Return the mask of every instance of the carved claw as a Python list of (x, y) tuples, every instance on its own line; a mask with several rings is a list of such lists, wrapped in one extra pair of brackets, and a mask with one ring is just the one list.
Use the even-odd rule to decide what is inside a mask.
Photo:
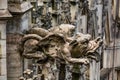
[(103, 43), (103, 40), (100, 40), (99, 43), (100, 47)]
[(80, 59), (76, 58), (69, 58), (69, 60), (66, 60), (71, 63), (83, 64), (88, 65), (90, 63), (88, 59), (84, 58), (78, 58)]
[(99, 62), (101, 57), (100, 58), (100, 54), (99, 53), (95, 51), (93, 54), (93, 52), (88, 54), (87, 57), (88, 58), (95, 60), (97, 62)]
[(88, 59), (83, 59), (83, 64), (88, 65), (90, 63)]
[(99, 42), (100, 40), (102, 38), (98, 37), (94, 40), (97, 44), (98, 40)]

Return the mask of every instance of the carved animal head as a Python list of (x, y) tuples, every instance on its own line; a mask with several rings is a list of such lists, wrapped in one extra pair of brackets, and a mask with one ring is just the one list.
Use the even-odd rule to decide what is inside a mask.
[[(96, 58), (96, 56), (99, 56), (95, 54), (98, 54), (96, 50), (99, 48), (102, 42), (100, 38), (96, 38), (95, 40), (91, 40), (91, 36), (88, 34), (77, 33), (74, 38), (71, 39), (74, 41), (70, 42), (70, 43), (66, 41), (65, 35), (60, 33), (56, 34), (58, 33), (52, 33), (48, 35), (44, 37), (43, 38), (36, 34), (28, 34), (24, 36), (21, 42), (21, 43), (20, 47), (21, 46), (20, 50), (23, 55), (25, 54), (26, 55), (31, 57), (32, 58), (37, 58), (35, 57), (39, 58), (37, 57), (43, 58), (43, 55), (46, 55), (52, 57), (59, 57), (62, 49), (66, 43), (69, 43), (68, 46), (68, 53), (69, 51), (72, 56), (71, 57), (79, 58), (82, 57), (89, 57), (97, 60), (100, 57)], [(71, 26), (65, 29), (66, 32), (69, 32), (69, 30), (73, 30), (74, 28), (74, 26)], [(38, 51), (40, 55), (37, 56), (33, 54), (35, 53), (38, 54)], [(33, 41), (29, 40), (31, 39), (35, 39)], [(64, 31), (62, 32), (65, 33), (63, 28), (63, 30), (60, 31)], [(41, 52), (43, 53), (40, 53)]]
[(98, 62), (100, 59), (100, 55), (97, 51), (97, 49), (101, 46), (103, 42), (101, 38), (99, 37), (95, 38), (97, 39), (91, 40), (90, 40), (88, 44), (87, 51), (86, 55), (90, 58), (94, 59)]
[(71, 52), (72, 56), (75, 57), (88, 57), (96, 60), (97, 62), (100, 57), (99, 53), (96, 51), (101, 45), (102, 43), (101, 37), (100, 39), (99, 37), (93, 40), (91, 40), (91, 36), (89, 34), (85, 34), (80, 33), (76, 34), (75, 39), (76, 40), (73, 40), (70, 44), (71, 47), (72, 45)]
[(90, 40), (91, 36), (88, 34), (77, 33), (75, 36), (74, 40), (70, 43), (71, 48), (72, 46), (71, 53), (73, 56), (74, 57), (80, 57), (84, 56), (87, 51), (88, 44)]

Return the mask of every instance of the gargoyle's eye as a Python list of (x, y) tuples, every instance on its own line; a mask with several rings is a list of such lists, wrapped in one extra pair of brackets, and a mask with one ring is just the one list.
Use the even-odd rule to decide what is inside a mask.
[(74, 44), (77, 43), (77, 40), (74, 40), (69, 44), (72, 45)]
[(89, 43), (89, 40), (84, 41), (87, 43)]
[(85, 39), (80, 43), (84, 44), (88, 44), (89, 42), (89, 40), (87, 39)]

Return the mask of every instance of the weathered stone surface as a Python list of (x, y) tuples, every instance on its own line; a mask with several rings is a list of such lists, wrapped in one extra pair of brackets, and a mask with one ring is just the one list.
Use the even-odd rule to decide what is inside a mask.
[(0, 10), (0, 19), (7, 19), (12, 17), (12, 16), (9, 12), (8, 10), (2, 9), (4, 10)]
[(3, 9), (7, 9), (7, 0), (0, 0), (0, 10)]
[(6, 39), (6, 21), (0, 21), (0, 39)]
[[(7, 60), (8, 67), (7, 65), (7, 67), (8, 71), (7, 69), (8, 74), (7, 79), (10, 80), (17, 80), (21, 77), (23, 70), (24, 66), (23, 68), (23, 60), (20, 53), (18, 51), (18, 45), (22, 37), (22, 32), (27, 29), (28, 29), (28, 18), (29, 16), (27, 11), (31, 8), (31, 5), (30, 4), (26, 2), (20, 3), (14, 3), (10, 2), (8, 6), (9, 6), (9, 9), (12, 13), (13, 11), (12, 15), (13, 14), (13, 17), (12, 19), (8, 20), (7, 27), (7, 56), (8, 54)], [(16, 13), (16, 15), (14, 15), (13, 13)], [(23, 14), (18, 14), (18, 13), (22, 13)]]
[[(85, 70), (84, 72), (83, 67), (81, 70), (79, 66), (79, 65), (84, 66), (81, 64), (89, 64), (89, 59), (93, 59), (94, 60), (99, 61), (99, 57), (100, 57), (96, 50), (101, 46), (102, 42), (101, 38), (99, 38), (99, 37), (93, 40), (91, 40), (91, 36), (88, 34), (77, 33), (76, 35), (72, 36), (73, 31), (74, 33), (75, 26), (74, 26), (67, 24), (63, 24), (58, 27), (54, 27), (49, 29), (48, 31), (41, 28), (33, 28), (27, 31), (26, 32), (25, 36), (22, 38), (19, 49), (20, 49), (20, 53), (22, 54), (24, 58), (37, 60), (39, 65), (42, 61), (44, 61), (48, 63), (46, 64), (45, 62), (44, 64), (49, 68), (44, 67), (42, 71), (43, 71), (42, 74), (43, 74), (45, 79), (55, 80), (57, 79), (51, 79), (49, 76), (49, 75), (53, 76), (52, 75), (54, 72), (54, 70), (50, 70), (52, 69), (48, 66), (51, 66), (52, 64), (47, 62), (52, 61), (56, 61), (62, 64), (61, 66), (63, 66), (63, 64), (72, 64), (73, 66), (74, 71), (72, 71), (76, 74), (78, 73), (84, 74)], [(60, 75), (63, 75), (65, 79), (65, 71), (60, 71)], [(42, 57), (35, 57), (36, 53), (38, 55), (44, 56)], [(57, 67), (55, 68), (59, 69), (61, 68)], [(74, 65), (75, 63), (76, 65), (76, 66)], [(62, 76), (61, 79), (63, 79)], [(79, 78), (75, 79), (77, 80)], [(46, 76), (47, 74), (48, 76)], [(83, 76), (82, 74), (81, 76)], [(81, 79), (83, 79), (82, 77)], [(42, 32), (44, 33), (41, 33)], [(69, 39), (71, 40), (68, 40)], [(65, 66), (64, 67), (65, 69)]]
[(23, 31), (28, 29), (28, 19), (29, 15), (26, 13), (27, 14), (18, 15), (20, 16), (17, 15), (12, 18), (13, 19), (8, 20), (7, 27), (7, 33), (16, 33), (14, 34), (18, 33), (16, 34), (20, 33), (20, 35)]
[(7, 72), (8, 76), (7, 76), (9, 80), (18, 80), (19, 78), (22, 74), (22, 70), (23, 68), (22, 67), (23, 63), (22, 65), (22, 60), (20, 55), (17, 49), (18, 49), (18, 46), (17, 45), (22, 37), (21, 35), (17, 34), (8, 34), (7, 37), (7, 48), (8, 46), (7, 51), (7, 56), (8, 54), (7, 61), (7, 66), (8, 64), (7, 69), (8, 69)]
[(6, 69), (7, 66), (6, 61), (7, 63), (6, 58), (6, 21), (0, 21), (0, 80), (2, 79), (3, 80), (7, 80), (7, 67)]
[(32, 5), (28, 2), (23, 2), (19, 4), (13, 3), (9, 3), (8, 8), (10, 12), (15, 13), (23, 13), (27, 11), (32, 8)]

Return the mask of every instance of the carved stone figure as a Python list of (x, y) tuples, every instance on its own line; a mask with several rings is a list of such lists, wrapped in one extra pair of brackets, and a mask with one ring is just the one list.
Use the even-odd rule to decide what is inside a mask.
[(96, 50), (98, 49), (102, 42), (103, 41), (99, 38), (94, 39), (96, 40), (91, 40), (91, 36), (89, 34), (85, 34), (79, 33), (74, 36), (70, 36), (74, 30), (75, 28), (75, 26), (67, 24), (63, 24), (58, 27), (54, 27), (48, 30), (47, 30), (40, 28), (33, 28), (26, 32), (29, 33), (25, 35), (21, 41), (20, 47), (19, 49), (22, 55), (27, 58), (34, 58), (39, 60), (40, 61), (45, 61), (49, 59), (54, 59), (67, 64), (67, 63), (71, 63), (88, 64), (89, 62), (89, 58), (94, 59), (97, 61), (98, 61), (100, 56), (99, 55)]
[[(19, 50), (22, 56), (28, 59), (32, 59), (36, 60), (38, 64), (42, 64), (43, 65), (41, 75), (44, 75), (44, 79), (51, 80), (58, 80), (58, 79), (57, 75), (59, 74), (59, 70), (57, 70), (61, 67), (57, 67), (61, 64), (72, 65), (73, 67), (71, 70), (71, 72), (75, 72), (75, 74), (77, 69), (79, 73), (79, 66), (84, 66), (89, 67), (89, 65), (88, 65), (90, 60), (93, 59), (97, 61), (101, 60), (100, 59), (100, 56), (98, 52), (97, 53), (97, 49), (101, 46), (102, 42), (101, 38), (99, 38), (99, 37), (93, 40), (91, 40), (91, 35), (87, 34), (77, 33), (73, 36), (72, 35), (75, 31), (75, 26), (67, 24), (61, 24), (60, 26), (54, 27), (51, 28), (47, 30), (42, 28), (35, 27), (30, 29), (30, 30), (24, 32), (26, 33), (23, 37), (21, 41), (19, 46)], [(81, 73), (84, 74), (86, 74), (85, 71)], [(83, 76), (82, 74), (81, 76)], [(48, 66), (45, 66), (46, 65)]]

